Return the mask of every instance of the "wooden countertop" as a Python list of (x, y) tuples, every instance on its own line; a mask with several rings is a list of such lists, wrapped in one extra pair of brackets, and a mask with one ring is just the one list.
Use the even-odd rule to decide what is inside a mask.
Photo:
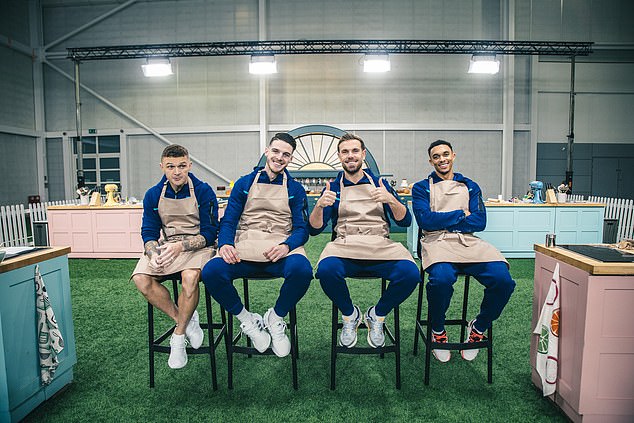
[(605, 203), (594, 203), (582, 202), (574, 203), (570, 202), (564, 203), (545, 203), (541, 204), (527, 203), (496, 202), (490, 202), (489, 201), (485, 202), (485, 207), (605, 207)]
[(48, 248), (20, 255), (9, 259), (5, 259), (0, 265), (0, 273), (3, 273), (37, 263), (67, 254), (71, 252), (71, 247), (48, 247)]
[(143, 205), (141, 203), (137, 204), (122, 205), (110, 206), (100, 206), (78, 205), (56, 205), (47, 207), (48, 210), (107, 210), (130, 209), (142, 209)]
[(634, 275), (634, 263), (626, 263), (604, 262), (597, 260), (591, 258), (560, 247), (546, 247), (542, 244), (534, 244), (534, 250), (545, 255), (583, 270), (593, 275)]

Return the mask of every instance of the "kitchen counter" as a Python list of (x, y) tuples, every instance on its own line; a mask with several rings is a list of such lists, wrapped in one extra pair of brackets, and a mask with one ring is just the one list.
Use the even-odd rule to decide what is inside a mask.
[(50, 246), (69, 245), (71, 249), (70, 258), (139, 258), (143, 252), (143, 243), (140, 233), (143, 210), (142, 205), (111, 206), (64, 205), (66, 206), (49, 206), (47, 210), (49, 238)]
[(140, 204), (122, 204), (110, 206), (106, 206), (102, 205), (101, 206), (79, 205), (56, 205), (48, 206), (46, 210), (108, 210), (131, 209), (142, 209), (144, 205)]
[[(37, 406), (54, 395), (62, 388), (73, 380), (73, 367), (77, 361), (72, 313), (67, 253), (71, 250), (67, 247), (51, 247), (4, 260), (0, 265), (0, 422), (20, 421)], [(64, 348), (58, 356), (59, 364), (51, 383), (45, 387), (41, 385), (37, 337), (35, 282), (35, 268), (38, 264), (61, 334), (64, 340)]]
[[(71, 205), (49, 206), (47, 210), (49, 239), (50, 245), (70, 245), (71, 249), (70, 258), (140, 258), (144, 251), (141, 230), (143, 208), (141, 204), (131, 205), (103, 206)], [(223, 216), (225, 209), (226, 203), (219, 207), (219, 217)]]
[(595, 207), (600, 206), (604, 207), (606, 205), (602, 203), (580, 202), (553, 203), (533, 204), (535, 203), (526, 203), (500, 202), (487, 201), (485, 204), (486, 207), (551, 207)]
[[(487, 224), (485, 230), (475, 234), (499, 249), (506, 258), (534, 258), (533, 244), (544, 242), (546, 234), (551, 233), (556, 234), (556, 244), (594, 244), (602, 242), (603, 234), (603, 220), (605, 204), (597, 203), (554, 203), (536, 204), (528, 203), (486, 202), (487, 214)], [(407, 242), (410, 250), (415, 256), (418, 248), (416, 244), (418, 229), (416, 220), (408, 229)], [(411, 202), (408, 205), (411, 211)]]
[[(604, 262), (558, 247), (549, 248), (542, 245), (535, 245), (534, 287), (531, 329), (535, 327), (549, 289), (555, 266), (560, 265), (560, 325), (557, 390), (550, 398), (560, 407), (573, 422), (634, 422), (634, 328), (632, 324), (634, 305), (634, 263), (614, 263)], [(537, 336), (532, 335), (530, 351), (531, 377), (534, 384), (541, 389), (541, 380), (536, 370)]]

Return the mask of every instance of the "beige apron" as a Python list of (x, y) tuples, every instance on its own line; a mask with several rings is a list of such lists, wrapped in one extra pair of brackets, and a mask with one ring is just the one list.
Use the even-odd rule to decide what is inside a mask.
[[(291, 233), (292, 229), (292, 215), (289, 203), (287, 184), (287, 176), (284, 172), (282, 185), (258, 183), (259, 176), (263, 171), (257, 173), (250, 188), (245, 206), (239, 221), (235, 239), (235, 246), (241, 260), (260, 262), (269, 262), (263, 253), (270, 248), (285, 242)], [(287, 255), (300, 254), (306, 257), (305, 248), (301, 246), (291, 251)]]
[[(471, 233), (455, 233), (444, 230), (425, 231), (421, 244), (423, 270), (431, 265), (439, 262), (462, 263), (471, 263), (501, 261), (507, 261), (495, 247)], [(465, 184), (452, 180), (445, 180), (434, 184), (431, 176), (429, 180), (430, 192), (430, 207), (432, 212), (446, 212), (458, 210), (469, 211), (469, 193)]]
[[(167, 180), (164, 185), (158, 203), (158, 211), (162, 224), (161, 236), (159, 240), (160, 245), (171, 242), (178, 242), (200, 234), (200, 223), (198, 203), (195, 196), (193, 184), (188, 176), (190, 197), (185, 199), (172, 199), (164, 197), (168, 182)], [(180, 272), (186, 269), (201, 269), (214, 254), (214, 250), (211, 246), (194, 251), (182, 251), (175, 260), (161, 272), (151, 267), (147, 254), (142, 256), (132, 274), (140, 273), (155, 276), (162, 276)]]
[(345, 258), (369, 260), (405, 260), (414, 261), (411, 255), (403, 245), (389, 239), (389, 225), (385, 216), (383, 204), (372, 200), (371, 192), (375, 186), (371, 177), (365, 171), (364, 173), (372, 183), (344, 187), (342, 174), (340, 185), (340, 200), (337, 224), (335, 230), (337, 238), (327, 244), (319, 257), (319, 261), (330, 256)]

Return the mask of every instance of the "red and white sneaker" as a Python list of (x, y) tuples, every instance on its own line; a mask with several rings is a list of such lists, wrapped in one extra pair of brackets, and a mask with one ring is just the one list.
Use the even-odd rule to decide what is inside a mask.
[[(475, 329), (474, 325), (475, 319), (470, 321), (467, 328), (469, 332), (469, 338), (467, 343), (472, 343), (484, 341), (488, 338), (484, 334)], [(467, 350), (461, 350), (461, 355), (464, 360), (471, 361), (475, 359), (478, 355), (479, 349), (471, 349)]]
[[(449, 350), (437, 349), (432, 349), (432, 353), (437, 360), (444, 363), (449, 361), (451, 357), (451, 353)], [(448, 343), (448, 339), (446, 330), (444, 330), (440, 333), (432, 332), (432, 342), (437, 343)]]

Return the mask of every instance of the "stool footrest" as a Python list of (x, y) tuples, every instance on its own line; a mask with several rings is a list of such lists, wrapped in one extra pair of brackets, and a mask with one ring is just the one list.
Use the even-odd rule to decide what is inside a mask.
[(245, 354), (250, 356), (251, 355), (260, 355), (264, 356), (267, 355), (274, 355), (274, 353), (270, 347), (268, 349), (263, 352), (259, 352), (256, 348), (252, 347), (238, 346), (240, 345), (235, 345), (232, 347), (233, 353)]
[(153, 341), (154, 346), (155, 345), (160, 345), (172, 335), (175, 329), (175, 326), (173, 326), (170, 328)]
[(390, 345), (382, 347), (375, 348), (369, 347), (357, 347), (349, 348), (342, 346), (335, 346), (337, 354), (358, 355), (374, 355), (388, 353), (393, 353), (397, 352), (397, 345)]

